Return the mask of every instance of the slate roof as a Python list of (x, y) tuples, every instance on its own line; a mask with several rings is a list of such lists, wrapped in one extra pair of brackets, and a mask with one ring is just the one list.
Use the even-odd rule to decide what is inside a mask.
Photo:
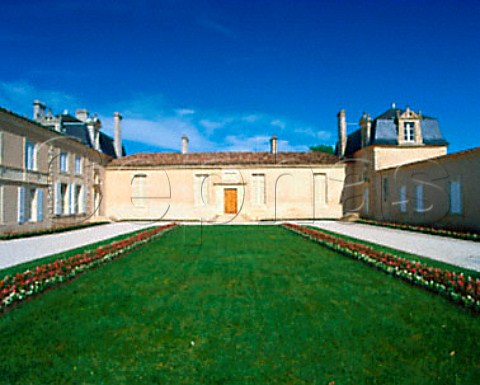
[[(396, 108), (390, 108), (372, 121), (372, 129), (370, 145), (378, 144), (381, 145), (397, 145), (397, 114), (401, 114), (406, 111)], [(437, 119), (425, 116), (422, 116), (422, 119), (420, 123), (423, 137), (423, 143), (427, 145), (447, 145), (447, 142), (441, 133), (439, 128)], [(350, 156), (355, 152), (361, 149), (362, 139), (360, 128), (347, 136), (347, 143), (345, 156)]]
[(340, 160), (337, 156), (320, 152), (280, 152), (275, 155), (269, 152), (198, 152), (185, 154), (177, 153), (144, 153), (136, 154), (114, 160), (110, 163), (109, 167), (170, 166), (175, 166), (179, 165), (186, 166), (217, 165), (221, 166), (224, 165), (319, 165), (334, 164)]
[[(62, 129), (65, 134), (73, 137), (77, 139), (82, 143), (89, 147), (94, 148), (93, 144), (91, 141), (87, 126), (85, 123), (74, 117), (68, 114), (62, 114), (61, 117), (62, 125)], [(116, 159), (116, 155), (113, 142), (113, 138), (100, 131), (99, 143), (101, 152), (110, 156)], [(123, 153), (125, 156), (125, 150), (122, 146)]]

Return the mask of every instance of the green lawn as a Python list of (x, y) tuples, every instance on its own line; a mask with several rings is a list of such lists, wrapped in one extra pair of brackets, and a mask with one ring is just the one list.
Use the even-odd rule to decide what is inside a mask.
[(180, 227), (166, 234), (158, 240), (110, 264), (105, 265), (0, 316), (0, 384), (324, 384), (417, 384), (477, 384), (480, 377), (480, 318), (438, 296), (407, 284), (341, 255), (334, 253), (279, 227), (267, 226), (215, 226), (201, 227)]

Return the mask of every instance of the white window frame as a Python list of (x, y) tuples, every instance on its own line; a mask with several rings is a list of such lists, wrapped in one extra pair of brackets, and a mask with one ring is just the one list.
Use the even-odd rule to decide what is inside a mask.
[(266, 178), (264, 173), (253, 173), (251, 176), (251, 202), (252, 206), (256, 206), (257, 207), (266, 205)]
[(146, 207), (146, 197), (145, 195), (147, 175), (145, 174), (135, 174), (132, 179), (131, 184), (131, 201), (134, 207), (138, 208), (142, 208)]
[(449, 195), (450, 205), (450, 214), (459, 215), (463, 214), (463, 208), (462, 191), (461, 180), (451, 180), (450, 183)]
[(425, 211), (424, 206), (424, 189), (423, 184), (419, 184), (415, 186), (415, 210), (417, 213), (421, 213)]
[(405, 122), (404, 125), (404, 141), (410, 143), (415, 141), (415, 123), (413, 122)]
[(25, 142), (25, 169), (28, 170), (32, 171), (36, 170), (36, 144), (35, 142), (28, 139), (26, 139)]
[(62, 173), (68, 173), (68, 153), (64, 151), (61, 151), (59, 157), (59, 172)]
[(209, 203), (209, 195), (210, 191), (209, 184), (209, 174), (194, 174), (194, 202), (195, 206), (207, 206)]
[(75, 174), (77, 175), (81, 175), (82, 173), (82, 168), (83, 170), (82, 163), (82, 157), (78, 155), (75, 155), (75, 161), (74, 159), (75, 165)]
[(400, 212), (405, 213), (407, 212), (407, 201), (408, 203), (407, 196), (407, 190), (405, 185), (401, 186), (400, 185), (399, 194), (399, 202), (398, 202), (400, 206), (399, 205)]

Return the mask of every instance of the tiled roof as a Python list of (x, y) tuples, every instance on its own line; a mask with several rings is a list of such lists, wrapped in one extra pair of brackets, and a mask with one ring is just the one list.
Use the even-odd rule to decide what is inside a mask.
[(193, 166), (204, 165), (305, 165), (312, 165), (335, 164), (340, 159), (333, 155), (320, 152), (280, 152), (275, 155), (268, 152), (198, 152), (185, 154), (177, 153), (144, 153), (136, 154), (113, 160), (109, 165), (113, 167), (127, 167), (175, 165), (189, 165)]

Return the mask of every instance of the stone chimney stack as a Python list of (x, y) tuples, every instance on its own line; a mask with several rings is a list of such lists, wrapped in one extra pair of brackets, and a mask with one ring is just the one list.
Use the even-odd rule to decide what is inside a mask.
[(114, 115), (114, 147), (116, 155), (117, 158), (121, 158), (123, 156), (122, 139), (122, 133), (121, 122), (123, 118), (121, 114), (119, 112), (115, 112)]
[(184, 155), (188, 153), (188, 146), (189, 140), (187, 136), (185, 135), (183, 135), (181, 139), (182, 139), (182, 144), (181, 153)]
[(37, 121), (41, 121), (45, 116), (46, 109), (46, 105), (42, 102), (36, 99), (33, 104), (33, 120), (39, 122)]
[(344, 158), (346, 149), (347, 139), (346, 111), (343, 109), (337, 114), (338, 122), (338, 155), (340, 158)]
[(278, 143), (277, 136), (274, 135), (270, 140), (270, 150), (271, 154), (277, 154), (278, 150)]
[(83, 122), (86, 122), (89, 116), (89, 113), (87, 109), (78, 109), (75, 111), (75, 115), (77, 119)]

